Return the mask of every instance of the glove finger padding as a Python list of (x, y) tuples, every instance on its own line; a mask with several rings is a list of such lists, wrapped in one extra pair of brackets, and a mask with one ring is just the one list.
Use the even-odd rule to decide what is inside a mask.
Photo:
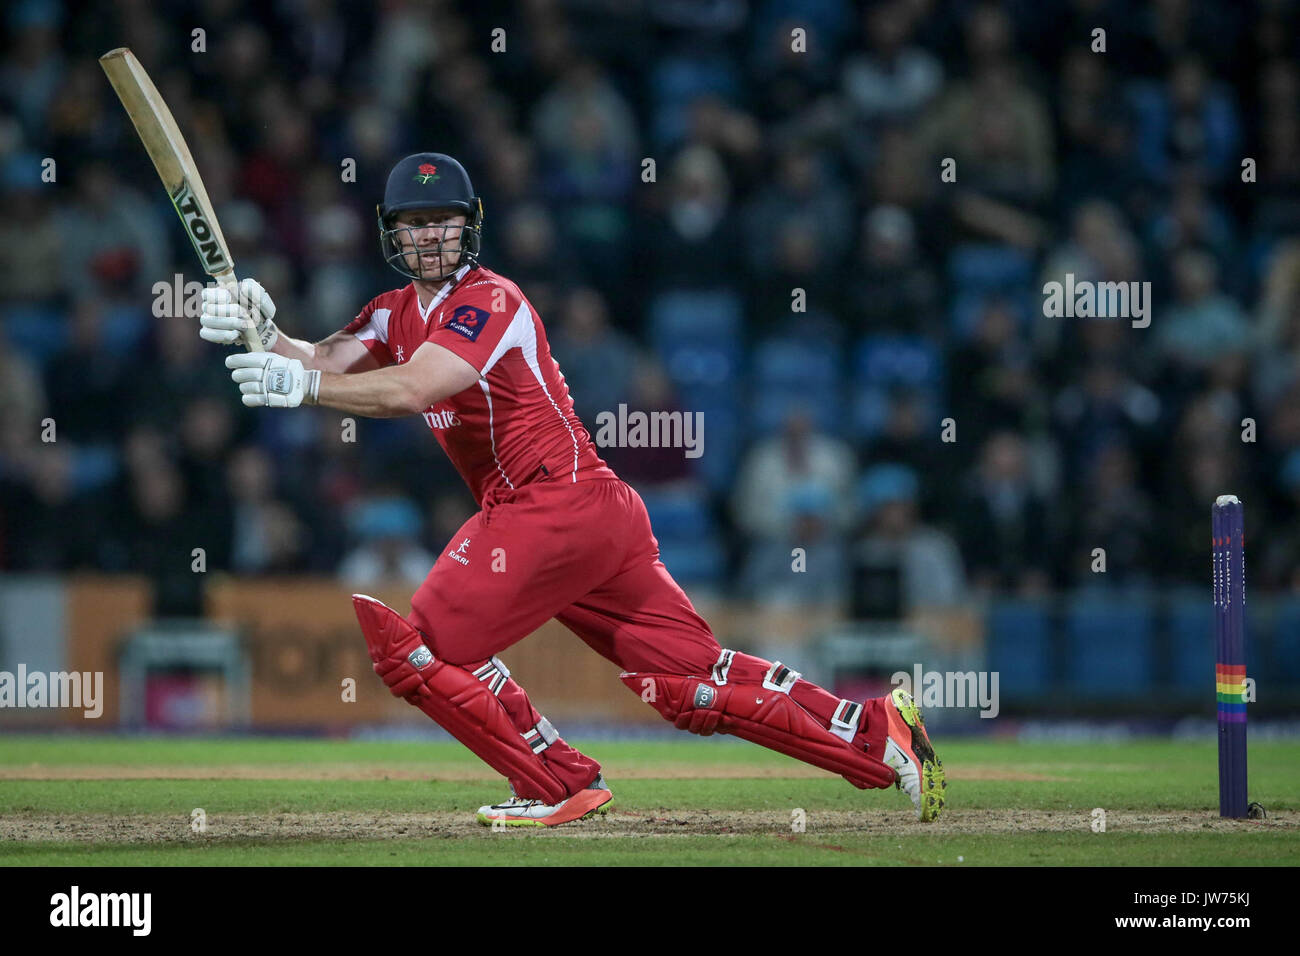
[(238, 306), (231, 304), (207, 304), (200, 315), (201, 324), (209, 328), (232, 329), (243, 329), (245, 321), (241, 316)]
[(251, 278), (244, 278), (239, 285), (240, 302), (251, 310), (255, 309), (264, 317), (269, 320), (274, 318), (276, 310), (275, 304), (264, 288), (255, 280)]
[(224, 345), (230, 345), (235, 343), (240, 340), (241, 334), (239, 331), (233, 331), (204, 327), (199, 330), (200, 337), (206, 341)]

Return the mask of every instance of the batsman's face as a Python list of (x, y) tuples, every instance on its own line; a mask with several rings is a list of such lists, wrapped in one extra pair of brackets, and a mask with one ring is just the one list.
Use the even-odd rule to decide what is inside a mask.
[(452, 209), (405, 210), (398, 215), (394, 225), (394, 240), (402, 253), (407, 268), (414, 273), (435, 278), (447, 275), (459, 266), (462, 230), (468, 220), (464, 214)]

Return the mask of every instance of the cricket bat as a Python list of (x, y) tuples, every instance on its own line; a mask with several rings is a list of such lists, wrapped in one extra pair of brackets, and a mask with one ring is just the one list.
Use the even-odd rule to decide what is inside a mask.
[[(170, 111), (139, 61), (127, 47), (110, 50), (98, 59), (129, 116), (164, 185), (206, 272), (222, 287), (238, 299), (238, 285), (232, 258), (190, 151)], [(249, 351), (264, 351), (255, 329), (249, 328), (243, 331), (243, 339)]]

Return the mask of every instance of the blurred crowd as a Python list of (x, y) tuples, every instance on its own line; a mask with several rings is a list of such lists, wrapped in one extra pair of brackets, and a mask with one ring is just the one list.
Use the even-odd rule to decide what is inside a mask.
[[(955, 604), (977, 593), (1039, 594), (1070, 586), (1208, 585), (1210, 502), (1224, 492), (1246, 501), (1252, 587), (1293, 590), (1300, 578), (1300, 18), (1291, 0), (1008, 0), (1004, 3), (925, 0), (529, 0), (511, 5), (392, 0), (369, 7), (333, 0), (73, 3), (17, 0), (4, 8), (0, 93), (0, 570), (131, 570), (155, 576), (163, 610), (197, 605), (196, 548), (209, 571), (338, 573), (353, 582), (420, 578), (474, 504), (420, 420), (343, 422), (335, 412), (243, 410), (216, 348), (200, 341), (175, 283), (203, 279), (156, 178), (95, 59), (110, 46), (130, 45), (153, 76), (189, 139), (240, 273), (266, 285), (288, 334), (316, 340), (343, 326), (374, 295), (403, 283), (380, 259), (373, 212), (390, 165), (414, 150), (447, 151), (465, 164), (486, 207), (483, 262), (518, 282), (540, 312), (583, 421), (619, 407), (704, 413), (704, 455), (693, 461), (676, 449), (604, 448), (608, 461), (647, 498), (669, 567), (689, 585), (768, 602), (852, 603), (863, 567), (893, 563), (904, 606)], [(1151, 319), (1047, 317), (1043, 285), (1072, 281), (1151, 282)], [(794, 551), (802, 548), (808, 573), (791, 574)]]

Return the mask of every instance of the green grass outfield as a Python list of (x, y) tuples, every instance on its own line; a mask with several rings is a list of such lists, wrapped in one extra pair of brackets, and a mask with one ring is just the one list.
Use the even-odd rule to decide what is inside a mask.
[[(1215, 744), (1149, 740), (1115, 744), (937, 740), (949, 774), (948, 813), (932, 826), (914, 822), (909, 802), (897, 791), (859, 791), (837, 778), (731, 738), (575, 743), (601, 761), (616, 798), (609, 817), (550, 830), (492, 831), (473, 822), (475, 808), (508, 795), (503, 783), (458, 744), (267, 738), (167, 738), (11, 735), (0, 739), (0, 865), (621, 865), (998, 865), (1211, 866), (1300, 864), (1300, 742), (1260, 742), (1250, 745), (1250, 795), (1270, 813), (1265, 822), (1219, 820)], [(201, 834), (190, 827), (194, 809), (203, 808), (208, 826)], [(1106, 832), (1093, 831), (1093, 808), (1106, 810)]]

